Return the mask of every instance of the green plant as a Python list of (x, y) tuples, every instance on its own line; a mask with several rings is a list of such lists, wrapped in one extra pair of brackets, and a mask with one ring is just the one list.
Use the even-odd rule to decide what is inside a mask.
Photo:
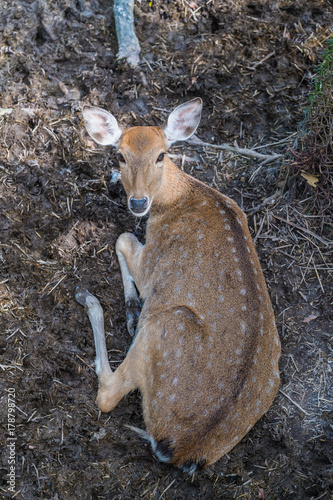
[(317, 69), (313, 81), (313, 88), (308, 97), (308, 102), (304, 109), (304, 121), (300, 124), (298, 137), (296, 146), (291, 151), (293, 156), (292, 169), (295, 173), (300, 173), (311, 187), (313, 194), (313, 207), (317, 213), (332, 213), (333, 173), (333, 36), (326, 42), (327, 46), (322, 55), (322, 60)]

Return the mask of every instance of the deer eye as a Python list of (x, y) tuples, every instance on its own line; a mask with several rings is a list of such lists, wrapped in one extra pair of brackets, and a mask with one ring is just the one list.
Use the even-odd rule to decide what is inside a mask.
[(165, 154), (163, 151), (162, 154), (161, 152), (159, 156), (158, 156), (156, 161), (159, 162), (163, 161)]
[(124, 157), (121, 153), (117, 153), (117, 158), (119, 163), (126, 163), (126, 161)]

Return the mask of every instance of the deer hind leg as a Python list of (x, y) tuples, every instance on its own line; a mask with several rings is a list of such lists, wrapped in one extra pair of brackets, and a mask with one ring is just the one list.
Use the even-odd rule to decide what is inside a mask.
[(122, 278), (124, 289), (127, 324), (128, 333), (132, 336), (134, 335), (137, 323), (140, 315), (141, 305), (135, 283), (138, 283), (138, 277), (140, 270), (140, 260), (142, 249), (145, 247), (139, 242), (135, 236), (129, 233), (123, 233), (118, 239), (116, 245), (116, 251), (121, 270)]
[(103, 311), (98, 299), (91, 294), (88, 290), (84, 290), (77, 288), (76, 293), (76, 300), (85, 307), (93, 329), (96, 353), (95, 368), (98, 376), (99, 386), (96, 402), (100, 409), (104, 412), (111, 411), (127, 393), (136, 388), (136, 383), (131, 377), (131, 370), (127, 370), (128, 362), (127, 357), (114, 373), (112, 371), (109, 364), (105, 339)]

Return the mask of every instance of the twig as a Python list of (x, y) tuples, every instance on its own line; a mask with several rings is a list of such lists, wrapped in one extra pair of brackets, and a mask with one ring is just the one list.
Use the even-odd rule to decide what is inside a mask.
[[(272, 161), (272, 157), (273, 156), (271, 156), (264, 160), (259, 164), (258, 168), (254, 171), (250, 177), (249, 182), (251, 184), (263, 166)], [(274, 160), (275, 158), (275, 157), (273, 158)]]
[(161, 500), (163, 496), (170, 487), (175, 483), (176, 479), (174, 479), (164, 490), (161, 495), (160, 494), (159, 500)]
[(261, 149), (265, 147), (271, 147), (269, 146), (279, 145), (288, 142), (290, 142), (291, 137), (292, 137), (298, 134), (298, 131), (295, 132), (291, 134), (287, 137), (278, 141), (274, 142), (264, 145), (260, 145), (253, 148), (253, 150)]
[(48, 292), (47, 295), (50, 295), (55, 289), (67, 276), (67, 274), (65, 274)]
[(312, 258), (312, 259), (314, 267), (315, 272), (320, 285), (321, 289), (324, 295), (324, 292), (325, 294), (323, 286), (318, 273), (313, 257)]
[(33, 260), (35, 261), (34, 257), (28, 254), (15, 242), (12, 243), (26, 256), (29, 260)]
[(260, 204), (254, 207), (253, 208), (250, 212), (246, 214), (248, 216), (246, 217), (252, 216), (256, 213), (262, 209), (267, 205), (275, 203), (282, 195), (282, 189), (278, 189), (274, 194), (267, 198)]
[(252, 66), (245, 66), (246, 68), (251, 70), (255, 70), (257, 66), (261, 65), (261, 64), (274, 55), (275, 55), (275, 50), (267, 55), (262, 59), (260, 61), (254, 62)]
[(253, 237), (253, 242), (256, 243), (256, 241), (258, 238), (261, 232), (266, 218), (266, 213), (262, 219), (261, 224), (254, 238)]
[(330, 242), (321, 237), (309, 230), (292, 222), (288, 220), (273, 214), (273, 218), (274, 217), (279, 220), (288, 224), (295, 228), (308, 234), (317, 239), (324, 244), (329, 246), (333, 245), (333, 242)]
[(213, 148), (225, 150), (236, 153), (240, 155), (243, 155), (256, 158), (263, 160), (267, 163), (283, 156), (281, 154), (265, 155), (262, 154), (250, 149), (237, 147), (226, 144), (213, 144), (205, 142), (200, 139), (196, 136), (194, 136), (187, 141), (189, 145), (200, 146), (213, 147)]
[(310, 414), (306, 411), (296, 402), (287, 394), (281, 389), (279, 389), (280, 394), (281, 393), (288, 399), (300, 410), (306, 415), (309, 416)]

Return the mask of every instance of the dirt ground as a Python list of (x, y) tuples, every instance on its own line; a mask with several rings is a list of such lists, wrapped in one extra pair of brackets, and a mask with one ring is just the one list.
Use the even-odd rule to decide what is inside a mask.
[[(314, 191), (302, 178), (289, 175), (290, 147), (296, 144), (297, 128), (303, 116), (301, 106), (311, 88), (312, 77), (333, 22), (332, 3), (319, 0), (208, 0), (156, 0), (135, 2), (136, 30), (140, 40), (142, 62), (136, 70), (118, 60), (112, 4), (105, 0), (11, 0), (2, 0), (0, 22), (0, 318), (1, 450), (1, 498), (44, 499), (203, 499), (330, 500), (333, 489), (332, 462), (332, 394), (329, 389), (332, 370), (332, 219), (310, 209)], [(204, 113), (197, 135), (207, 143), (246, 147), (264, 155), (281, 154), (271, 162), (208, 146), (178, 145), (170, 151), (181, 168), (235, 199), (246, 212), (272, 298), (282, 344), (281, 389), (271, 409), (229, 454), (192, 478), (156, 460), (149, 446), (124, 425), (144, 427), (139, 392), (126, 396), (111, 414), (100, 414), (94, 403), (98, 382), (93, 368), (94, 348), (91, 329), (83, 309), (74, 300), (75, 286), (83, 284), (99, 297), (105, 311), (109, 355), (113, 369), (122, 361), (131, 343), (126, 327), (120, 272), (113, 246), (122, 231), (133, 231), (143, 242), (145, 222), (130, 216), (121, 184), (110, 182), (117, 167), (113, 151), (96, 147), (85, 132), (80, 111), (83, 103), (98, 105), (114, 113), (123, 125), (161, 124), (175, 106), (197, 95), (204, 99)], [(15, 495), (9, 489), (10, 458)]]

